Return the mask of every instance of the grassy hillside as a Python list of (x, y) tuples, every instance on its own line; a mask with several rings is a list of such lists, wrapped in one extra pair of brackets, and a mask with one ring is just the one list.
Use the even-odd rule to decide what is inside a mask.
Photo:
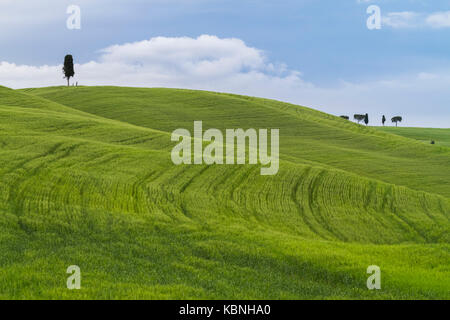
[(398, 127), (400, 128), (390, 127), (379, 127), (379, 129), (383, 131), (413, 139), (418, 140), (427, 144), (431, 144), (431, 141), (435, 141), (436, 145), (450, 147), (450, 129), (426, 128)]
[[(0, 298), (185, 298), (256, 299), (341, 298), (345, 299), (416, 298), (450, 298), (449, 240), (450, 184), (450, 148), (426, 145), (418, 141), (367, 128), (306, 108), (269, 100), (224, 94), (184, 90), (93, 87), (31, 89), (16, 91), (0, 87)], [(260, 176), (258, 166), (174, 166), (169, 154), (175, 143), (170, 141), (170, 133), (177, 128), (192, 129), (194, 120), (202, 120), (205, 128), (280, 128), (280, 172), (275, 176)], [(379, 265), (382, 271), (382, 290), (375, 292), (366, 289), (366, 270), (369, 265)], [(77, 264), (82, 270), (82, 291), (66, 290), (66, 267)]]

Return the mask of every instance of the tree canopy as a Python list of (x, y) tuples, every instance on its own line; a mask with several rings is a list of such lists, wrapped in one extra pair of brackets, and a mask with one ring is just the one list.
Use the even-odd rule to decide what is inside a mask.
[(355, 114), (354, 117), (355, 120), (359, 122), (357, 123), (359, 123), (365, 119), (365, 115), (359, 114)]
[(397, 124), (395, 125), (398, 126), (398, 122), (402, 122), (402, 117), (400, 116), (396, 116), (391, 119), (392, 123), (393, 123)]

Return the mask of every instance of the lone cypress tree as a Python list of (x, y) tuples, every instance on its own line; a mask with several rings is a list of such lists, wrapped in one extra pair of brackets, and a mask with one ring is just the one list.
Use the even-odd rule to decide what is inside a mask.
[(385, 126), (386, 118), (384, 114), (382, 117), (382, 122), (383, 126)]
[(72, 55), (66, 55), (64, 60), (64, 64), (63, 68), (64, 78), (68, 79), (67, 80), (67, 84), (69, 87), (70, 83), (70, 78), (74, 76), (75, 73), (74, 70), (73, 58)]
[(366, 127), (369, 123), (369, 116), (366, 112), (364, 119), (364, 123), (366, 124)]

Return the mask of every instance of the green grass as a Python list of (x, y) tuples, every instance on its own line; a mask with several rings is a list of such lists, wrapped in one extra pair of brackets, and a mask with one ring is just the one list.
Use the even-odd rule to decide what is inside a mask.
[(383, 131), (413, 139), (418, 140), (427, 144), (431, 144), (431, 141), (435, 141), (435, 145), (450, 147), (450, 129), (426, 128), (400, 127), (379, 127), (379, 129)]
[[(450, 147), (426, 145), (419, 141), (364, 127), (311, 109), (270, 100), (225, 94), (187, 90), (102, 87), (50, 88), (15, 90), (0, 87), (0, 299), (81, 299), (387, 299), (448, 299), (450, 290), (449, 214), (450, 210)], [(202, 120), (205, 128), (280, 128), (280, 172), (275, 176), (260, 176), (259, 166), (174, 166), (169, 154), (175, 144), (170, 141), (170, 133), (177, 128), (193, 129), (194, 120)], [(70, 265), (81, 266), (83, 288), (77, 292), (66, 289), (66, 268)], [(382, 272), (382, 291), (369, 291), (366, 286), (368, 265), (379, 265)]]

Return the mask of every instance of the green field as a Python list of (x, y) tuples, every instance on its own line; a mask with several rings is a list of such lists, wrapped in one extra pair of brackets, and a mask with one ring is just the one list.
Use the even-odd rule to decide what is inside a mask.
[(450, 129), (425, 128), (401, 127), (396, 128), (394, 127), (379, 127), (380, 130), (391, 133), (403, 136), (409, 138), (421, 141), (428, 144), (431, 144), (431, 141), (434, 141), (436, 145), (450, 147)]
[[(450, 149), (443, 144), (432, 145), (360, 125), (304, 107), (258, 98), (188, 90), (103, 87), (62, 87), (16, 90), (0, 87), (0, 299), (398, 299), (450, 299)], [(177, 127), (192, 130), (194, 120), (203, 120), (204, 130), (211, 128), (280, 128), (280, 170), (276, 176), (260, 176), (260, 166), (246, 165), (173, 165), (169, 156), (175, 144), (169, 137)], [(382, 290), (369, 291), (366, 286), (366, 268), (371, 265), (381, 266)], [(78, 264), (82, 274), (82, 290), (68, 290), (66, 268)]]

